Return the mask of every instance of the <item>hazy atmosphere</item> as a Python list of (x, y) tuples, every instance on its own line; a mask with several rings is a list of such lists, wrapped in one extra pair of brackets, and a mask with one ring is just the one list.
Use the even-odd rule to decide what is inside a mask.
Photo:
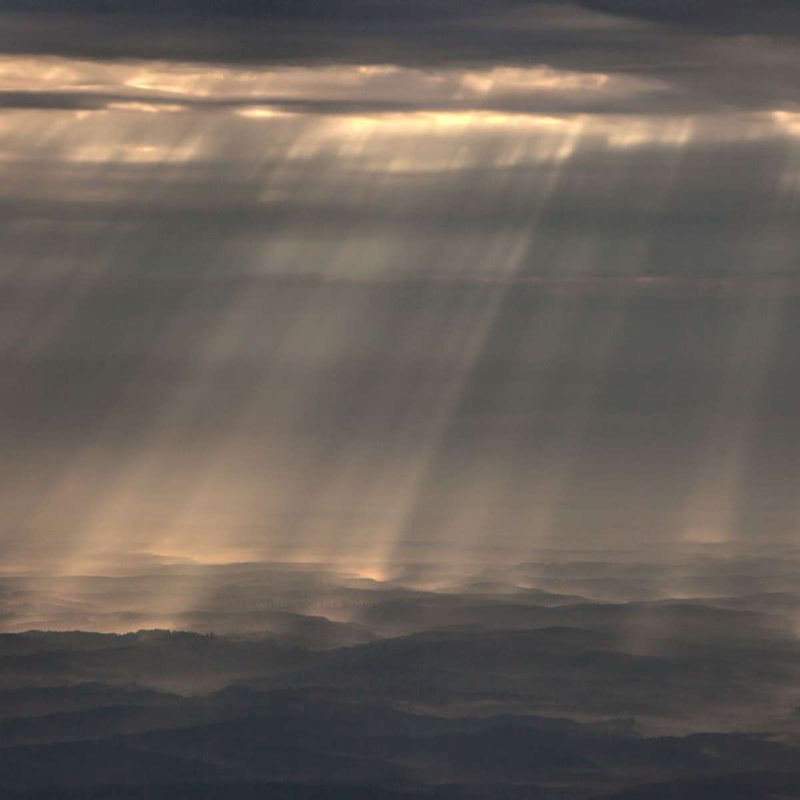
[(0, 0), (0, 632), (0, 790), (23, 799), (167, 798), (545, 798), (800, 798), (800, 151), (800, 5), (781, 0)]

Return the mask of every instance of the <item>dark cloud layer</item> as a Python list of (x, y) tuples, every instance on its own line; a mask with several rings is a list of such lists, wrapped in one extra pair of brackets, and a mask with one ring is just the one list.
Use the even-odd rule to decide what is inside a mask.
[(731, 33), (741, 32), (752, 33), (768, 32), (786, 34), (797, 32), (796, 26), (800, 20), (800, 12), (793, 0), (578, 0), (579, 4), (598, 11), (682, 25), (712, 26), (716, 30)]
[(130, 2), (121, 4), (91, 0), (65, 4), (15, 1), (3, 5), (0, 29), (0, 52), (50, 54), (106, 59), (157, 59), (280, 65), (353, 63), (392, 63), (425, 68), (462, 65), (545, 64), (561, 69), (642, 76), (662, 84), (662, 90), (639, 97), (635, 107), (642, 112), (679, 109), (686, 113), (725, 108), (794, 108), (800, 103), (796, 77), (800, 64), (795, 43), (800, 30), (800, 16), (796, 4), (781, 0), (720, 2), (592, 0), (581, 2), (451, 2), (447, 0), (423, 2), (275, 2), (187, 3)]
[[(58, 0), (5, 0), (4, 9), (10, 12), (37, 14), (63, 13), (81, 15), (154, 16), (162, 18), (170, 16), (210, 20), (227, 18), (255, 20), (409, 20), (420, 22), (482, 14), (488, 15), (507, 8), (528, 8), (546, 5), (569, 4), (564, 0), (345, 0), (191, 0), (72, 0), (68, 3)], [(786, 20), (797, 20), (797, 5), (790, 0), (576, 0), (575, 4), (602, 12), (682, 24), (719, 24), (729, 29), (745, 24), (785, 31)]]
[(71, 0), (67, 4), (61, 0), (9, 0), (3, 4), (6, 10), (33, 14), (52, 13), (155, 16), (161, 18), (172, 15), (210, 19), (218, 18), (324, 20), (347, 19), (409, 19), (422, 20), (465, 15), (477, 11), (487, 12), (500, 7), (531, 5), (530, 0), (347, 0), (233, 0)]

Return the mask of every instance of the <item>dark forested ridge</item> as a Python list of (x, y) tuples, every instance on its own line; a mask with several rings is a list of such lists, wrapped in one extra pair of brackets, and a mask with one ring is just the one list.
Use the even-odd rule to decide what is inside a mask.
[[(483, 582), (458, 591), (440, 592), (372, 582), (337, 584), (332, 579), (323, 588), (332, 618), (292, 610), (263, 612), (260, 630), (246, 632), (234, 609), (215, 609), (206, 616), (229, 619), (228, 633), (151, 630), (123, 634), (36, 630), (0, 635), (0, 790), (13, 800), (132, 800), (244, 798), (381, 798), (403, 800), (430, 798), (659, 799), (672, 797), (781, 800), (799, 796), (800, 718), (797, 686), (800, 675), (800, 649), (792, 626), (798, 598), (788, 591), (680, 599), (589, 600), (584, 593), (527, 590)], [(258, 615), (256, 597), (249, 597), (248, 621)]]

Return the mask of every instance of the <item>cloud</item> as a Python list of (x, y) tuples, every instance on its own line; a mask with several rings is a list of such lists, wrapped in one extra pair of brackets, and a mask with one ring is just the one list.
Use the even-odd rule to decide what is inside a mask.
[[(496, 14), (507, 9), (530, 9), (544, 6), (575, 5), (567, 0), (346, 0), (207, 0), (72, 0), (67, 9), (61, 0), (6, 0), (4, 11), (42, 16), (48, 14), (113, 18), (152, 18), (177, 17), (186, 21), (208, 22), (222, 20), (326, 22), (366, 22), (407, 21), (422, 25), (430, 22)], [(730, 31), (745, 27), (786, 33), (786, 23), (798, 21), (798, 9), (791, 0), (577, 0), (576, 4), (595, 11), (663, 22), (691, 25), (720, 25)]]
[[(791, 109), (800, 104), (800, 91), (796, 79), (800, 58), (792, 36), (800, 30), (800, 15), (795, 4), (774, 0), (756, 5), (745, 0), (722, 2), (585, 0), (580, 3), (473, 0), (467, 3), (444, 0), (410, 2), (368, 0), (352, 3), (326, 2), (286, 2), (174, 3), (130, 2), (120, 5), (91, 0), (71, 4), (67, 14), (60, 3), (36, 3), (19, 0), (4, 6), (0, 28), (0, 51), (9, 54), (46, 54), (99, 59), (143, 59), (265, 65), (393, 64), (426, 69), (461, 66), (484, 68), (501, 65), (548, 66), (560, 70), (633, 76), (661, 85), (661, 91), (645, 93), (635, 99), (641, 112), (663, 112), (664, 106), (691, 113), (730, 107)], [(584, 109), (590, 113), (600, 109), (590, 103)]]
[[(339, 0), (71, 0), (66, 13), (77, 15), (126, 16), (160, 17), (171, 15), (199, 19), (215, 19), (222, 18), (271, 20), (276, 19), (322, 20), (351, 19), (427, 19), (443, 17), (461, 16), (478, 11), (487, 13), (496, 8), (530, 5), (530, 0), (348, 0), (344, 3)], [(4, 5), (7, 10), (26, 13), (65, 13), (64, 3), (59, 0), (9, 0)]]
[(750, 34), (795, 35), (800, 29), (800, 10), (792, 0), (578, 0), (581, 5), (593, 10), (676, 25), (701, 27), (705, 30), (728, 34)]

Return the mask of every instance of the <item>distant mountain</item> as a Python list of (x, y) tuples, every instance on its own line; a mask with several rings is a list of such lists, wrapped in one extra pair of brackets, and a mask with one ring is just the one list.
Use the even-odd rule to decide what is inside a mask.
[(363, 606), (348, 606), (352, 624), (294, 612), (242, 613), (265, 628), (224, 635), (163, 630), (116, 634), (35, 631), (0, 635), (0, 795), (15, 800), (249, 800), (253, 798), (328, 800), (375, 797), (381, 800), (659, 800), (666, 797), (783, 800), (793, 795), (800, 754), (800, 716), (794, 712), (800, 673), (800, 643), (785, 626), (785, 596), (594, 603), (577, 598), (561, 599), (480, 582), (459, 595), (353, 583)]

